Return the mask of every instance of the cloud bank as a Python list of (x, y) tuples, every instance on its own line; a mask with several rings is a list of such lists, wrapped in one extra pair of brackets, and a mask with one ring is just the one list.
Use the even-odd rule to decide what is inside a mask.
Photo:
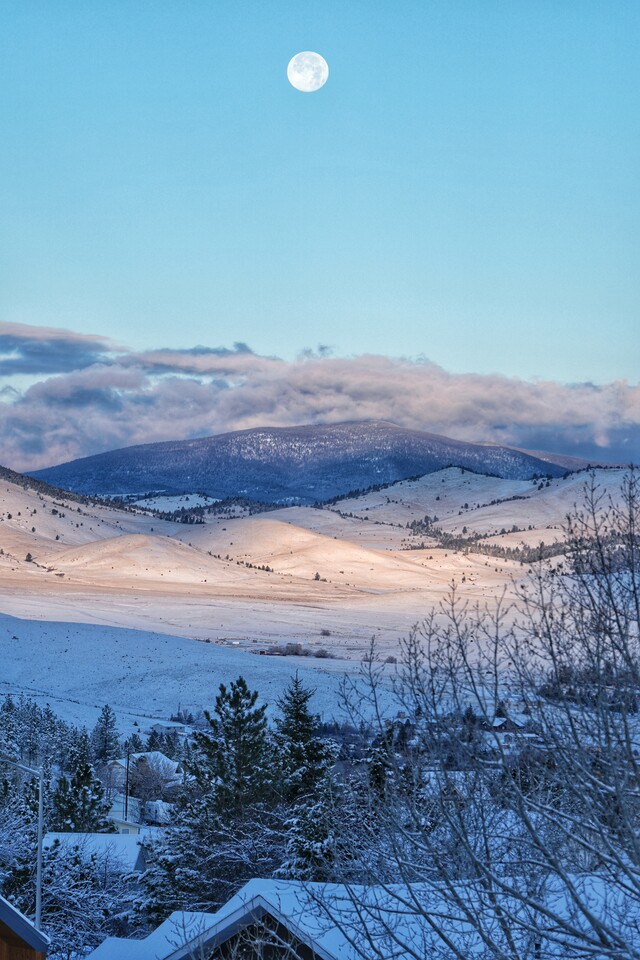
[(106, 450), (138, 443), (190, 438), (266, 425), (279, 426), (370, 419), (389, 420), (401, 426), (472, 441), (487, 441), (614, 462), (640, 461), (640, 385), (619, 381), (603, 385), (524, 381), (499, 375), (451, 374), (428, 360), (396, 359), (375, 355), (335, 358), (323, 347), (302, 353), (295, 361), (257, 355), (244, 343), (235, 343), (232, 348), (199, 346), (184, 350), (161, 349), (139, 352), (120, 349), (106, 338), (16, 324), (0, 324), (0, 374), (29, 374), (43, 377), (21, 392), (12, 387), (0, 388), (0, 463), (18, 470), (36, 469)]

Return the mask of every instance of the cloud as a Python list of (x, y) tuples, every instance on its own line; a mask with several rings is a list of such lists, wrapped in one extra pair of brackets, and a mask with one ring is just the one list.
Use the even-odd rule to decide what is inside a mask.
[(45, 327), (35, 327), (24, 324), (12, 323), (0, 323), (0, 376), (9, 376), (17, 374), (52, 374), (69, 372), (87, 367), (96, 362), (105, 359), (114, 347), (110, 340), (101, 336), (77, 334), (71, 331)]
[[(21, 392), (0, 393), (1, 462), (16, 469), (32, 469), (131, 444), (195, 437), (265, 425), (279, 426), (370, 419), (388, 420), (402, 426), (472, 441), (487, 441), (605, 460), (627, 462), (640, 459), (640, 386), (621, 381), (603, 385), (524, 381), (499, 375), (451, 374), (428, 360), (397, 359), (374, 355), (338, 358), (325, 348), (304, 352), (293, 361), (257, 355), (244, 343), (229, 348), (200, 346), (185, 350), (120, 351), (105, 338), (80, 336), (46, 329), (39, 336), (22, 333), (21, 344), (42, 342), (45, 356), (51, 344), (73, 344), (76, 368), (62, 368)], [(39, 356), (36, 345), (28, 356)]]
[(244, 370), (251, 361), (254, 368), (267, 358), (258, 358), (245, 343), (237, 342), (231, 348), (198, 346), (183, 350), (174, 350), (163, 348), (122, 357), (119, 361), (125, 366), (140, 366), (147, 370), (162, 373), (173, 371), (198, 374), (217, 373), (221, 374), (232, 373), (240, 365)]

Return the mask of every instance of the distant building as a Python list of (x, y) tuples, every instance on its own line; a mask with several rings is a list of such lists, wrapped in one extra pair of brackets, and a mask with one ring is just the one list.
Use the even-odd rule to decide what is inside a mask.
[(129, 834), (136, 835), (141, 832), (143, 824), (150, 824), (166, 826), (173, 822), (173, 804), (160, 800), (148, 800), (144, 802), (133, 796), (126, 798), (124, 794), (118, 793), (113, 797), (108, 816), (119, 834)]

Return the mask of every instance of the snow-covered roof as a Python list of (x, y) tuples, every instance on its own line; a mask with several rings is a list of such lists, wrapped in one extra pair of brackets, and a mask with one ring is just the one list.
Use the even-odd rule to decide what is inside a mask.
[(19, 938), (30, 946), (34, 950), (46, 953), (50, 940), (45, 934), (38, 930), (30, 920), (8, 901), (0, 895), (0, 923), (4, 924)]
[[(483, 936), (469, 920), (469, 916), (432, 884), (373, 886), (350, 886), (253, 879), (214, 914), (177, 911), (144, 940), (106, 939), (86, 960), (187, 960), (220, 946), (244, 928), (269, 915), (283, 925), (292, 937), (311, 948), (319, 960), (365, 960), (374, 956), (394, 960), (406, 960), (437, 955), (443, 943), (437, 928), (468, 958), (484, 956), (483, 934), (500, 940), (502, 928), (481, 890), (475, 887), (462, 895), (473, 899), (482, 919)], [(596, 915), (611, 918), (613, 909), (634, 947), (638, 945), (635, 903), (623, 902), (619, 891), (612, 893), (604, 877), (588, 876), (574, 879), (581, 898)], [(517, 939), (530, 936), (531, 924), (540, 931), (545, 941), (545, 957), (565, 958), (571, 938), (564, 929), (546, 928), (544, 917), (524, 903), (512, 899), (508, 905), (514, 916), (522, 914), (523, 928), (514, 927), (510, 934)], [(588, 937), (590, 924), (563, 887), (551, 884), (543, 898), (558, 916), (567, 916), (567, 927), (577, 931), (583, 926)]]
[(120, 960), (125, 956), (130, 960), (186, 960), (202, 947), (211, 949), (224, 942), (244, 927), (268, 914), (283, 923), (292, 934), (310, 946), (321, 960), (350, 960), (358, 955), (350, 951), (348, 940), (341, 936), (299, 882), (256, 879), (250, 881), (230, 900), (214, 914), (176, 911), (144, 940), (135, 941), (118, 938), (107, 938), (86, 960)]
[(124, 873), (138, 871), (144, 869), (144, 855), (140, 840), (137, 836), (122, 834), (58, 832), (49, 832), (44, 836), (43, 845), (45, 849), (53, 847), (56, 842), (68, 849), (77, 849), (81, 856), (88, 858), (95, 856), (106, 862), (111, 870)]
[[(160, 751), (147, 751), (132, 753), (129, 756), (130, 765), (139, 760), (145, 760), (149, 765), (167, 775), (175, 775), (180, 768), (180, 763), (168, 757)], [(112, 761), (113, 764), (126, 768), (127, 758), (125, 757)]]

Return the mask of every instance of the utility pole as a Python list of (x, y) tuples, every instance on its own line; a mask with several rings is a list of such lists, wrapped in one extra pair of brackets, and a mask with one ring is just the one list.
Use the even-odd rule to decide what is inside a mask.
[(38, 811), (37, 844), (36, 885), (35, 927), (39, 932), (41, 929), (42, 894), (43, 852), (43, 774), (42, 767), (36, 769), (0, 755), (0, 762), (21, 770), (38, 777)]
[(130, 750), (127, 746), (126, 762), (125, 789), (124, 818), (125, 822), (128, 822), (129, 789), (130, 758)]

